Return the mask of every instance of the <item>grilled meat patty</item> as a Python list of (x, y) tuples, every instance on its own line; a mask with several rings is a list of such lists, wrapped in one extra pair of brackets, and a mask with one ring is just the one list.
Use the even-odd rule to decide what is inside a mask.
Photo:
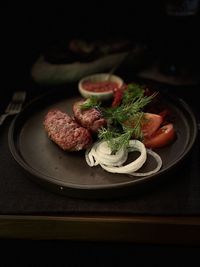
[(81, 100), (73, 104), (73, 110), (74, 116), (78, 123), (79, 123), (84, 127), (91, 131), (91, 132), (96, 133), (101, 127), (106, 126), (106, 121), (102, 116), (101, 112), (95, 108), (84, 110), (81, 109), (81, 106), (84, 102), (84, 100)]
[(50, 139), (56, 143), (61, 148), (66, 151), (78, 151), (84, 149), (85, 149), (90, 145), (92, 141), (92, 137), (90, 132), (85, 128), (81, 127), (76, 121), (67, 114), (57, 109), (53, 109), (55, 110), (50, 110), (45, 117), (44, 122), (44, 126), (47, 133)]

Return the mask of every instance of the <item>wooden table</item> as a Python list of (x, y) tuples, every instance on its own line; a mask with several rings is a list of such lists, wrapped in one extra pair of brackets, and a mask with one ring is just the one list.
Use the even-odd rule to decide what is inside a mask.
[[(175, 216), (159, 215), (142, 215), (132, 214), (128, 215), (118, 214), (114, 215), (114, 213), (103, 215), (92, 213), (81, 213), (77, 215), (72, 214), (64, 215), (52, 215), (32, 214), (15, 213), (15, 215), (1, 210), (0, 221), (0, 238), (11, 239), (36, 240), (72, 240), (95, 241), (107, 241), (130, 242), (141, 244), (175, 244), (196, 245), (200, 245), (200, 212), (190, 213), (190, 215), (179, 215)], [(4, 135), (2, 140), (6, 140), (6, 132), (2, 133), (5, 129), (0, 133)], [(9, 178), (8, 175), (9, 170), (6, 170), (5, 178)], [(4, 165), (4, 160), (0, 162)], [(10, 157), (7, 151), (7, 157)], [(6, 187), (6, 180), (4, 185)], [(8, 150), (5, 146), (4, 149)], [(198, 207), (195, 209), (198, 211)]]
[(200, 217), (190, 216), (165, 217), (145, 216), (93, 216), (89, 215), (75, 216), (38, 216), (0, 215), (0, 238), (18, 239), (41, 240), (71, 240), (94, 241), (116, 241), (131, 242), (139, 244), (169, 244), (200, 245)]

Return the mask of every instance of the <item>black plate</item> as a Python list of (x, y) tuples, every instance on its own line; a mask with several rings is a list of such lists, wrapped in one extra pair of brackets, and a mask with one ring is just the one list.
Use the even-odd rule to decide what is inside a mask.
[[(123, 195), (137, 187), (148, 183), (162, 175), (177, 165), (188, 153), (194, 144), (197, 132), (196, 120), (189, 106), (181, 99), (170, 96), (164, 96), (166, 104), (171, 110), (174, 116), (174, 126), (176, 130), (177, 136), (176, 140), (170, 145), (156, 151), (161, 156), (163, 163), (162, 169), (156, 174), (145, 177), (133, 177), (128, 175), (108, 173), (100, 167), (90, 167), (85, 163), (84, 152), (64, 152), (48, 138), (43, 126), (44, 117), (49, 109), (56, 107), (71, 114), (72, 104), (80, 97), (75, 93), (77, 89), (69, 87), (64, 91), (57, 93), (51, 93), (45, 96), (40, 97), (29, 104), (13, 121), (9, 130), (9, 144), (10, 150), (16, 161), (26, 170), (31, 174), (31, 178), (50, 189), (60, 193), (75, 197), (94, 198), (104, 198)], [(153, 165), (152, 159), (150, 159), (143, 169), (146, 170)]]

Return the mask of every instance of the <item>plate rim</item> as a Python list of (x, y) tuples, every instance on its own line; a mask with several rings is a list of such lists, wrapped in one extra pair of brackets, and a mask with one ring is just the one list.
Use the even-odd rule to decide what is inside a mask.
[[(51, 184), (53, 184), (59, 187), (64, 187), (75, 190), (88, 190), (92, 191), (108, 189), (115, 189), (119, 188), (128, 187), (144, 183), (145, 182), (150, 181), (162, 175), (175, 167), (182, 162), (189, 153), (195, 143), (197, 136), (198, 132), (197, 123), (196, 117), (188, 103), (181, 98), (171, 94), (164, 92), (162, 92), (174, 101), (178, 101), (181, 106), (188, 114), (190, 118), (191, 122), (193, 126), (193, 133), (192, 138), (182, 153), (174, 162), (170, 164), (167, 169), (161, 169), (158, 173), (151, 175), (134, 179), (129, 181), (116, 183), (117, 184), (95, 185), (79, 185), (75, 183), (63, 182), (56, 179), (51, 176), (44, 174), (34, 168), (27, 163), (20, 154), (18, 147), (15, 141), (15, 132), (17, 128), (16, 124), (18, 120), (23, 119), (23, 114), (31, 107), (36, 103), (43, 100), (47, 96), (55, 94), (56, 90), (48, 92), (37, 97), (31, 100), (24, 108), (21, 113), (18, 114), (13, 120), (9, 128), (8, 135), (8, 141), (9, 149), (13, 157), (18, 164), (30, 174), (40, 180), (43, 180)], [(69, 92), (65, 92), (66, 98), (70, 96), (76, 96), (77, 92), (71, 92), (67, 91)]]

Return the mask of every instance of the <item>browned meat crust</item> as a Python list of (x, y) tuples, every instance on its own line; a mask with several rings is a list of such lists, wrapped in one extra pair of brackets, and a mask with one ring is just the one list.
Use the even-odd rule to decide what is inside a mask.
[(73, 110), (74, 116), (78, 123), (79, 123), (84, 127), (91, 131), (91, 132), (96, 133), (101, 127), (106, 126), (106, 121), (102, 116), (101, 112), (95, 108), (93, 108), (86, 110), (81, 110), (81, 104), (85, 103), (84, 102), (84, 100), (81, 100), (73, 104)]
[(55, 110), (50, 110), (45, 117), (44, 122), (44, 126), (47, 133), (50, 139), (56, 143), (61, 148), (66, 151), (78, 151), (84, 149), (85, 149), (90, 145), (92, 141), (92, 137), (90, 132), (86, 129), (82, 127), (73, 119), (67, 114), (57, 109), (53, 109)]

